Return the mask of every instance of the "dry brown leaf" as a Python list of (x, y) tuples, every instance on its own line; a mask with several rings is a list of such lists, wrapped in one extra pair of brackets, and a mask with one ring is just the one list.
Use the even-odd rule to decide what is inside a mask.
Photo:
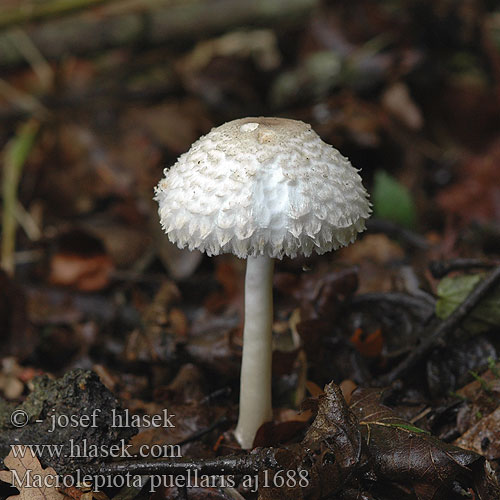
[(379, 328), (368, 334), (364, 332), (362, 328), (356, 328), (350, 339), (351, 342), (364, 358), (377, 358), (381, 353), (384, 345), (384, 341), (381, 329)]
[(212, 59), (219, 57), (253, 58), (257, 65), (264, 70), (275, 70), (280, 63), (281, 58), (275, 33), (270, 30), (252, 30), (250, 31), (234, 31), (217, 38), (204, 41), (197, 44), (191, 53), (190, 53), (179, 62), (179, 69), (182, 74), (188, 73), (191, 74), (201, 70), (210, 63)]
[(324, 394), (324, 390), (320, 388), (317, 384), (311, 381), (307, 381), (306, 383), (306, 387), (309, 392), (313, 398), (317, 398), (323, 395)]
[(500, 216), (500, 190), (498, 182), (498, 165), (500, 161), (500, 140), (497, 140), (482, 154), (466, 159), (461, 168), (456, 181), (437, 196), (437, 202), (444, 211), (458, 216), (465, 224), (475, 220), (480, 221), (498, 220)]
[(113, 266), (111, 259), (105, 255), (90, 257), (90, 258), (77, 255), (57, 254), (53, 256), (50, 265), (50, 269), (49, 282), (54, 285), (66, 286), (70, 286), (83, 291), (98, 291), (108, 286), (110, 282), (110, 277)]
[(398, 272), (398, 268), (395, 264), (401, 262), (404, 257), (404, 251), (398, 244), (383, 234), (368, 234), (348, 247), (343, 248), (337, 252), (337, 257), (342, 260), (359, 266), (358, 277), (359, 281), (358, 294), (385, 291), (393, 291), (395, 282), (397, 282), (399, 276)]
[(500, 456), (500, 408), (497, 408), (494, 412), (482, 418), (453, 443), (457, 446), (473, 451), (484, 456), (490, 460), (497, 460)]
[(339, 384), (342, 394), (348, 405), (350, 404), (352, 394), (358, 386), (354, 381), (349, 379), (345, 379)]
[(156, 360), (167, 359), (175, 350), (177, 346), (177, 341), (185, 335), (187, 328), (187, 320), (180, 309), (176, 308), (172, 321), (170, 315), (172, 304), (180, 298), (180, 292), (173, 281), (165, 281), (157, 292), (151, 304), (148, 305), (143, 314), (143, 328), (139, 330), (134, 330), (129, 336), (126, 343), (124, 354), (125, 358), (130, 361), (143, 360)]
[(342, 248), (338, 253), (341, 258), (355, 264), (363, 264), (366, 260), (379, 265), (390, 264), (395, 261), (398, 261), (404, 258), (404, 252), (398, 244), (383, 234), (368, 234), (348, 247)]
[(82, 489), (75, 487), (67, 487), (62, 490), (65, 496), (66, 500), (72, 499), (75, 500), (109, 500), (109, 498), (106, 494), (102, 492), (88, 491), (83, 491)]
[[(126, 112), (122, 121), (122, 125), (127, 131), (127, 137), (130, 139), (135, 137), (135, 147), (142, 145), (143, 154), (155, 149), (156, 144), (163, 146), (177, 155), (187, 151), (192, 143), (203, 133), (207, 133), (212, 125), (204, 107), (198, 99), (188, 98), (181, 100), (170, 100), (154, 106), (135, 106)], [(131, 165), (129, 160), (127, 164), (137, 179), (145, 174), (141, 172), (142, 164)], [(122, 152), (134, 153), (124, 140), (123, 146), (126, 150), (120, 148)], [(162, 162), (161, 155), (156, 161)], [(122, 158), (119, 150), (115, 152)], [(138, 150), (136, 154), (142, 153)]]
[(51, 255), (48, 280), (52, 285), (69, 286), (84, 291), (98, 291), (109, 285), (114, 265), (101, 240), (90, 233), (79, 229), (74, 229), (58, 236), (57, 251)]
[[(6, 500), (14, 499), (17, 500), (64, 500), (65, 496), (58, 491), (53, 485), (57, 480), (57, 474), (55, 470), (50, 467), (43, 469), (38, 459), (30, 447), (26, 447), (24, 457), (15, 457), (12, 450), (4, 460), (4, 463), (11, 471), (0, 471), (0, 479), (19, 488), (19, 495), (11, 496)], [(19, 479), (14, 476), (14, 471), (16, 472)], [(20, 481), (23, 485), (18, 485)], [(26, 480), (22, 479), (26, 476)]]

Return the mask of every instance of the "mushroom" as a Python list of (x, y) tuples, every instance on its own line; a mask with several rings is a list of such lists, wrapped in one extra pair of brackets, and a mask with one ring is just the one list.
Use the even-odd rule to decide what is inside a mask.
[(170, 240), (182, 248), (197, 249), (212, 255), (231, 253), (247, 260), (245, 284), (245, 312), (240, 392), (239, 418), (235, 435), (242, 448), (251, 448), (258, 428), (265, 422), (272, 419), (271, 391), (272, 323), (273, 314), (272, 293), (273, 259), (301, 255), (321, 254), (352, 243), (365, 227), (365, 220), (371, 212), (367, 193), (355, 168), (335, 149), (321, 140), (307, 123), (290, 119), (257, 117), (238, 119), (215, 128), (194, 143), (165, 174), (155, 190), (161, 223)]

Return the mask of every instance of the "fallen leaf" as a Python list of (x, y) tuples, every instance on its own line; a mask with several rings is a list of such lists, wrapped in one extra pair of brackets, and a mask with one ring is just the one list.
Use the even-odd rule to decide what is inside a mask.
[(464, 399), (475, 401), (480, 395), (482, 387), (481, 386), (485, 384), (491, 388), (491, 383), (496, 382), (500, 380), (500, 361), (490, 358), (488, 361), (488, 370), (481, 374), (481, 379), (477, 378), (465, 386), (457, 390), (457, 394)]
[[(133, 131), (138, 129), (144, 132), (148, 138), (159, 144), (166, 147), (177, 155), (186, 151), (190, 146), (202, 133), (206, 133), (212, 125), (202, 104), (196, 99), (189, 98), (182, 100), (172, 100), (153, 106), (136, 106), (126, 112), (123, 121), (123, 127)], [(138, 164), (134, 168), (139, 169)]]
[(166, 426), (158, 427), (143, 427), (130, 441), (131, 447), (128, 451), (133, 455), (147, 457), (147, 453), (151, 453), (150, 458), (178, 458), (182, 456), (189, 456), (189, 450), (193, 447), (201, 454), (201, 448), (196, 448), (204, 444), (195, 441), (183, 445), (182, 450), (178, 444), (190, 438), (211, 425), (217, 418), (217, 411), (214, 407), (209, 409), (205, 406), (200, 405), (199, 401), (188, 404), (175, 405), (168, 403), (168, 408), (165, 408), (165, 404), (149, 402), (138, 400), (131, 400), (128, 404), (131, 415), (152, 416), (159, 415), (163, 420), (166, 411), (168, 421)]
[(463, 435), (454, 442), (455, 445), (475, 452), (484, 456), (490, 460), (496, 460), (500, 458), (500, 408), (497, 408), (494, 412), (482, 418)]
[[(436, 314), (439, 318), (444, 319), (451, 315), (456, 308), (462, 303), (483, 278), (482, 274), (476, 274), (472, 275), (468, 275), (449, 277), (444, 278), (438, 283), (437, 292), (439, 298), (436, 304)], [(498, 286), (483, 299), (479, 303), (464, 322), (464, 327), (468, 330), (474, 333), (478, 333), (486, 331), (492, 328), (500, 326), (500, 309), (498, 305), (500, 301), (500, 286)]]
[(109, 282), (110, 272), (113, 267), (109, 257), (103, 255), (90, 258), (83, 258), (77, 255), (56, 254), (51, 260), (49, 281), (54, 285), (66, 286), (70, 286), (83, 291), (98, 291), (108, 286)]
[[(20, 457), (15, 457), (12, 450), (4, 460), (4, 463), (11, 471), (0, 471), (0, 479), (19, 488), (19, 495), (11, 496), (7, 499), (26, 500), (64, 500), (66, 497), (62, 494), (53, 486), (57, 480), (57, 473), (53, 468), (49, 467), (43, 469), (38, 459), (30, 446), (26, 446), (24, 456)], [(21, 478), (22, 485), (18, 484), (17, 478)], [(31, 480), (23, 480), (26, 474)]]
[(498, 181), (498, 167), (500, 160), (500, 140), (496, 140), (485, 153), (468, 159), (460, 166), (459, 177), (456, 182), (442, 191), (437, 197), (438, 204), (445, 212), (459, 216), (465, 224), (475, 220), (480, 221), (488, 221), (500, 218), (500, 189)]
[(232, 56), (242, 58), (247, 58), (252, 57), (259, 66), (264, 70), (273, 70), (279, 65), (281, 57), (278, 47), (278, 42), (274, 31), (268, 30), (253, 30), (245, 31), (241, 30), (228, 33), (218, 38), (203, 41), (197, 44), (191, 53), (190, 53), (179, 62), (179, 67), (182, 72), (187, 72), (192, 73), (203, 69), (214, 57), (227, 57)]
[(296, 420), (291, 420), (283, 422), (266, 422), (260, 426), (255, 436), (252, 448), (261, 447), (275, 446), (288, 441), (297, 436), (306, 426), (307, 422)]
[[(474, 373), (474, 380), (456, 391), (456, 395), (461, 401), (456, 417), (456, 430), (462, 435), (454, 442), (459, 446), (478, 452), (489, 459), (497, 453), (500, 459), (499, 439), (493, 440), (488, 433), (488, 428), (495, 434), (500, 427), (496, 422), (500, 417), (498, 410), (500, 399), (500, 362), (490, 358), (488, 362), (490, 368), (481, 374)], [(484, 437), (489, 439), (483, 441)], [(476, 339), (471, 339), (476, 343)]]
[(367, 358), (376, 358), (381, 354), (384, 343), (382, 333), (380, 328), (369, 334), (365, 334), (361, 328), (357, 328), (351, 337), (350, 340), (361, 354), (363, 356)]
[(73, 230), (60, 236), (58, 242), (58, 251), (52, 255), (50, 263), (49, 282), (55, 285), (68, 286), (84, 291), (95, 291), (103, 289), (109, 285), (111, 273), (114, 267), (112, 262), (100, 240), (86, 232), (78, 230)]
[(317, 398), (323, 395), (324, 393), (323, 389), (322, 389), (315, 383), (311, 381), (307, 381), (306, 383), (306, 387), (309, 392), (313, 398)]
[(154, 392), (154, 401), (167, 401), (171, 404), (188, 404), (199, 401), (204, 397), (203, 386), (205, 382), (203, 373), (196, 365), (188, 363), (181, 366), (174, 379), (168, 385), (157, 388)]
[(215, 278), (222, 287), (222, 291), (216, 291), (207, 296), (204, 302), (204, 306), (209, 312), (214, 313), (225, 309), (236, 310), (242, 319), (244, 315), (243, 304), (244, 306), (244, 268), (239, 259), (235, 259), (231, 258), (221, 258), (215, 259)]
[(338, 258), (343, 262), (358, 265), (358, 277), (359, 285), (357, 290), (358, 294), (386, 291), (393, 291), (396, 283), (403, 281), (401, 276), (402, 268), (400, 263), (404, 261), (405, 254), (402, 248), (394, 241), (383, 234), (365, 234), (363, 237), (352, 244), (337, 251)]
[(339, 385), (340, 388), (342, 392), (342, 394), (348, 405), (351, 401), (352, 394), (358, 386), (355, 382), (349, 379), (344, 379)]
[[(152, 301), (145, 309), (142, 316), (143, 328), (135, 330), (128, 336), (123, 354), (127, 361), (156, 361), (169, 359), (176, 352), (178, 342), (185, 336), (187, 328), (187, 320), (181, 310), (171, 305), (180, 299), (180, 292), (173, 281), (165, 281), (160, 287)], [(173, 317), (170, 316), (173, 309)]]
[[(86, 498), (87, 493), (85, 493), (80, 489), (73, 486), (71, 487), (67, 487), (62, 489), (62, 491), (65, 496), (74, 500), (87, 500), (87, 496)], [(90, 497), (90, 500), (92, 500), (92, 497)]]
[(484, 335), (474, 335), (473, 337), (454, 342), (444, 348), (437, 349), (429, 355), (426, 365), (426, 375), (428, 388), (430, 393), (433, 398), (437, 398), (453, 391), (469, 379), (471, 372), (481, 366), (485, 366), (489, 358), (496, 357), (497, 351), (489, 339)]
[[(318, 398), (317, 416), (307, 432), (302, 442), (277, 451), (275, 457), (279, 462), (281, 471), (269, 471), (269, 487), (259, 487), (259, 500), (309, 499), (316, 500), (327, 498), (341, 498), (339, 493), (356, 481), (356, 474), (365, 467), (367, 459), (366, 448), (356, 418), (349, 409), (338, 386), (332, 383), (325, 386), (324, 394)], [(304, 474), (307, 470), (307, 475), (295, 476), (297, 481), (284, 482), (281, 487), (277, 487), (280, 474), (283, 475), (283, 470)], [(299, 477), (307, 477), (307, 484), (299, 485), (298, 481)], [(260, 485), (264, 477), (259, 477)]]
[(413, 100), (408, 89), (407, 85), (401, 82), (396, 82), (385, 91), (382, 96), (382, 105), (394, 116), (409, 128), (413, 130), (418, 130), (422, 128), (424, 122), (421, 111), (417, 105)]
[(393, 265), (395, 261), (402, 261), (406, 255), (400, 245), (383, 234), (365, 234), (362, 239), (358, 239), (355, 243), (343, 248), (338, 251), (342, 260), (346, 260), (353, 264), (357, 264), (361, 265), (368, 260), (380, 266), (389, 265)]
[(377, 389), (359, 389), (353, 393), (350, 409), (358, 418), (360, 427), (374, 461), (375, 469), (380, 480), (392, 482), (411, 487), (419, 500), (445, 500), (449, 498), (455, 482), (459, 482), (465, 488), (472, 487), (477, 491), (482, 489), (484, 458), (475, 453), (444, 442), (400, 417), (391, 409), (380, 402), (381, 391)]

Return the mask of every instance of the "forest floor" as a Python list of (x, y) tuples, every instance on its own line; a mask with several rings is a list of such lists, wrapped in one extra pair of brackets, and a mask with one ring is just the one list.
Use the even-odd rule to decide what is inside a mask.
[[(500, 12), (491, 1), (271, 1), (264, 13), (236, 0), (142, 1), (82, 1), (76, 10), (39, 12), (36, 1), (9, 0), (0, 16), (0, 146), (2, 150), (2, 270), (0, 274), (0, 434), (0, 498), (110, 500), (305, 498), (320, 499), (412, 500), (499, 499), (500, 462)], [(355, 244), (326, 255), (276, 261), (274, 283), (273, 420), (258, 431), (253, 452), (242, 451), (232, 435), (237, 417), (242, 342), (244, 262), (231, 255), (208, 256), (175, 248), (161, 230), (152, 191), (164, 172), (198, 137), (226, 121), (247, 116), (278, 116), (308, 121), (323, 140), (340, 150), (359, 170), (373, 203), (373, 215)], [(74, 477), (77, 469), (107, 479), (93, 492), (84, 485), (9, 486), (12, 471), (34, 470), (40, 476)], [(95, 446), (96, 452), (56, 456), (37, 450), (35, 456), (13, 457), (12, 445), (84, 443)], [(151, 454), (123, 465), (102, 451), (119, 442), (134, 455), (147, 448)], [(110, 423), (112, 411), (142, 419), (136, 429), (114, 428)], [(167, 425), (147, 426), (151, 415), (162, 415)], [(80, 416), (100, 414), (94, 428)], [(189, 469), (204, 478), (186, 485)], [(127, 472), (133, 484), (119, 483)]]

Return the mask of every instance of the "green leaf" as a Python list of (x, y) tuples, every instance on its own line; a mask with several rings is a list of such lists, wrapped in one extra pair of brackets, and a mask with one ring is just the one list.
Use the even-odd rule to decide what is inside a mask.
[(374, 208), (374, 212), (377, 217), (393, 221), (405, 227), (413, 227), (416, 220), (416, 208), (414, 202), (408, 189), (400, 183), (392, 176), (384, 171), (378, 171), (375, 175), (374, 187), (372, 196)]
[[(483, 278), (482, 274), (447, 277), (441, 280), (437, 288), (438, 300), (436, 304), (436, 314), (439, 318), (444, 319), (451, 315), (456, 308), (461, 304)], [(480, 333), (489, 329), (500, 326), (500, 286), (498, 286), (482, 300), (481, 300), (471, 313), (464, 323), (464, 327), (472, 333)]]

